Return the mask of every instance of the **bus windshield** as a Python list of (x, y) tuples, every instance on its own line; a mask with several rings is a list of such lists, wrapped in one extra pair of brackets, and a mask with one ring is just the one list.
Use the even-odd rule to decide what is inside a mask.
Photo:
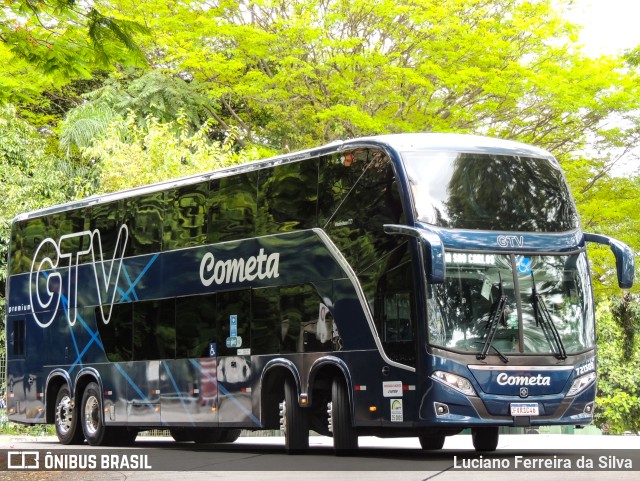
[(402, 154), (411, 185), (418, 220), (431, 224), (447, 228), (513, 231), (563, 232), (578, 228), (578, 217), (559, 166), (553, 159), (502, 155), (436, 151), (432, 152), (406, 152)]
[[(539, 353), (553, 354), (560, 358), (592, 348), (595, 342), (594, 315), (587, 261), (584, 252), (568, 255), (548, 255), (526, 256), (507, 254), (483, 254), (459, 252), (447, 252), (447, 280), (442, 284), (429, 286), (428, 309), (429, 336), (431, 345), (462, 352), (478, 353), (487, 348), (487, 354), (501, 353), (506, 354)], [(492, 327), (495, 331), (488, 341)]]

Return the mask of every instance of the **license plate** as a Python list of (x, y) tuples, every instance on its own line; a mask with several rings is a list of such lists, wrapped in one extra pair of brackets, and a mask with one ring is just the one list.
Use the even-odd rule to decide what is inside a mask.
[(514, 416), (539, 416), (539, 407), (537, 403), (513, 403), (510, 405), (511, 415)]

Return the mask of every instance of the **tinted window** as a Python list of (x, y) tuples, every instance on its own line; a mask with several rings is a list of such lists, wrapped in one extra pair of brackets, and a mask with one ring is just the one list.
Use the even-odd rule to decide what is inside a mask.
[(188, 186), (166, 192), (167, 213), (164, 225), (164, 250), (170, 250), (202, 245), (206, 244), (207, 234), (207, 202), (209, 193), (207, 183)]
[(127, 199), (122, 201), (123, 207), (123, 214), (122, 223), (126, 224), (128, 228), (128, 242), (127, 255), (132, 256), (153, 253), (160, 251), (161, 246), (164, 210), (163, 194), (160, 192)]
[(13, 328), (11, 336), (12, 344), (12, 352), (13, 356), (23, 356), (25, 353), (25, 339), (26, 335), (25, 328), (25, 319), (17, 319), (13, 321)]
[(193, 358), (210, 357), (211, 353), (210, 349), (214, 347), (215, 352), (217, 338), (217, 332), (215, 315), (216, 309), (216, 295), (195, 296), (176, 299), (176, 358)]
[(406, 245), (397, 251), (405, 253), (394, 261), (387, 264), (384, 274), (378, 280), (374, 316), (377, 331), (386, 353), (390, 359), (409, 365), (415, 365), (415, 338), (417, 327), (416, 321), (417, 317), (412, 265), (410, 261), (411, 257)]
[(251, 345), (253, 354), (270, 354), (280, 352), (281, 332), (280, 297), (279, 288), (271, 288), (257, 289), (252, 291), (252, 320), (251, 331), (252, 341)]
[(133, 322), (133, 303), (121, 303), (113, 305), (111, 315), (110, 321), (107, 325), (102, 322), (102, 315), (100, 311), (100, 307), (95, 307), (95, 316), (98, 329), (108, 360), (112, 362), (127, 361), (132, 360)]
[(174, 359), (175, 355), (176, 332), (175, 327), (175, 303), (173, 299), (160, 300), (134, 303), (133, 308), (134, 325), (133, 334), (133, 360), (141, 360)]
[(378, 279), (389, 267), (396, 264), (398, 257), (402, 257), (402, 253), (397, 250), (407, 243), (403, 237), (384, 234), (383, 224), (396, 224), (405, 222), (399, 191), (391, 163), (383, 152), (375, 150), (359, 150), (338, 156), (334, 156), (322, 159), (320, 169), (319, 214), (320, 222), (356, 272), (369, 301), (372, 305)]
[(285, 164), (259, 171), (258, 194), (258, 208), (259, 218), (258, 233), (263, 235), (280, 232), (284, 232), (315, 227), (318, 189), (318, 162), (316, 158), (303, 161)]
[(342, 343), (330, 309), (323, 301), (312, 285), (288, 287), (281, 289), (282, 323), (281, 331), (282, 339), (282, 352), (311, 352), (339, 350)]
[(32, 242), (28, 242), (26, 235), (26, 230), (27, 224), (25, 220), (12, 225), (10, 252), (11, 257), (10, 258), (9, 275), (13, 275), (29, 271), (31, 267), (33, 253)]
[(411, 184), (419, 219), (425, 222), (451, 228), (511, 231), (529, 231), (560, 232), (578, 228), (578, 218), (569, 192), (557, 163), (548, 159), (482, 154), (466, 154), (447, 152), (423, 153), (412, 152), (403, 154)]
[(243, 349), (250, 348), (250, 335), (251, 297), (250, 290), (246, 290), (218, 293), (217, 298), (216, 320), (219, 326), (218, 351), (218, 355), (237, 355), (237, 349)]
[(207, 239), (208, 243), (213, 243), (255, 237), (257, 173), (253, 172), (212, 180), (210, 184), (210, 204), (208, 213), (209, 221)]
[[(119, 232), (122, 222), (122, 201), (105, 204), (99, 204), (91, 208), (90, 213), (90, 228), (92, 231), (96, 229), (100, 230), (100, 240), (104, 258), (110, 259), (113, 255)], [(124, 254), (128, 256), (128, 249)], [(95, 254), (99, 257), (99, 251)], [(98, 246), (94, 244), (94, 249)]]
[(327, 351), (337, 350), (340, 343), (339, 336), (330, 310), (324, 303), (312, 285), (302, 285), (277, 288), (268, 288), (252, 290), (252, 354), (268, 354)]

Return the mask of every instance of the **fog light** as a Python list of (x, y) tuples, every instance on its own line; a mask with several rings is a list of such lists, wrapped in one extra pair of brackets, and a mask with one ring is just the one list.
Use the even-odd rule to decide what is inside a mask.
[(588, 414), (592, 414), (594, 410), (594, 404), (593, 402), (585, 404), (584, 413)]
[(434, 402), (434, 406), (435, 412), (437, 416), (442, 416), (447, 415), (449, 414), (449, 410), (448, 405), (441, 403), (437, 402)]

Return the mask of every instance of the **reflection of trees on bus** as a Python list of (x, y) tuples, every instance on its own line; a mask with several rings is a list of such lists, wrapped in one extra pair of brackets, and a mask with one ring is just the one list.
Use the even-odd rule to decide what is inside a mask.
[(562, 232), (575, 227), (572, 203), (567, 189), (561, 188), (564, 184), (561, 172), (543, 159), (524, 159), (517, 161), (511, 156), (459, 154), (454, 162), (453, 171), (447, 190), (448, 198), (443, 204), (445, 210), (437, 210), (437, 224), (447, 227), (459, 227), (488, 230)]

